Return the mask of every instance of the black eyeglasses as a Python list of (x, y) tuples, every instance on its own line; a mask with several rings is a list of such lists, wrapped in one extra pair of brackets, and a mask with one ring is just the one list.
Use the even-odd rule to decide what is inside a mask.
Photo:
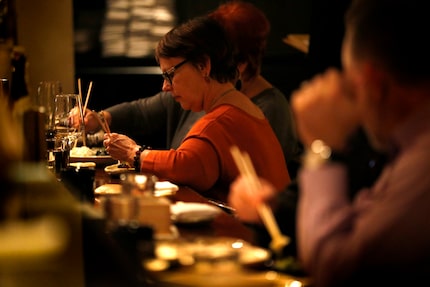
[(174, 72), (180, 67), (188, 61), (187, 59), (186, 59), (181, 62), (167, 70), (168, 71), (162, 72), (162, 75), (163, 79), (168, 81), (170, 85), (172, 85), (172, 81), (174, 76)]

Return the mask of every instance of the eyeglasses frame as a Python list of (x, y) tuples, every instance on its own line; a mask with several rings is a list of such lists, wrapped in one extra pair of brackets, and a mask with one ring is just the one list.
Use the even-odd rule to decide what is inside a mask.
[(173, 85), (172, 83), (174, 75), (174, 72), (178, 69), (184, 64), (188, 62), (188, 59), (186, 59), (182, 61), (174, 66), (170, 68), (166, 71), (161, 74), (164, 80), (167, 80), (168, 82), (171, 86)]

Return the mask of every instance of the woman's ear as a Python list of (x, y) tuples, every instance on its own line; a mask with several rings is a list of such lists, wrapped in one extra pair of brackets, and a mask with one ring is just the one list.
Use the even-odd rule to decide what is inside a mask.
[(211, 63), (209, 58), (207, 56), (204, 61), (204, 62), (198, 64), (198, 67), (204, 77), (209, 77), (211, 69)]
[(248, 63), (244, 62), (240, 63), (237, 66), (237, 68), (240, 74), (240, 76), (241, 78), (243, 74), (247, 67)]

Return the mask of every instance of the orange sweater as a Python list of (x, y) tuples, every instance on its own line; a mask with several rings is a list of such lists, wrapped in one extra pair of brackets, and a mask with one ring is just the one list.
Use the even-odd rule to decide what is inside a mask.
[(174, 150), (155, 150), (150, 152), (141, 163), (141, 172), (153, 173), (161, 179), (166, 179), (181, 185), (187, 185), (207, 196), (211, 196), (210, 190), (221, 190), (224, 195), (212, 196), (224, 200), (230, 185), (239, 173), (230, 152), (230, 147), (234, 145), (238, 146), (240, 150), (248, 152), (258, 175), (270, 181), (279, 191), (290, 183), (290, 179), (281, 146), (269, 123), (266, 119), (258, 119), (231, 105), (221, 105), (196, 122), (187, 135), (178, 149)]

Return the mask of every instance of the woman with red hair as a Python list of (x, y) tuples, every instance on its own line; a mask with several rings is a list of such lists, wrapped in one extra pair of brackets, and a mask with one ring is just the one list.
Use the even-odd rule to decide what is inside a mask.
[(258, 8), (249, 2), (239, 1), (232, 1), (221, 5), (209, 15), (222, 25), (235, 48), (235, 58), (238, 63), (239, 79), (236, 88), (250, 98), (254, 103), (260, 107), (274, 130), (283, 149), (285, 158), (291, 175), (293, 174), (292, 165), (297, 162), (299, 151), (299, 144), (295, 133), (293, 118), (289, 104), (285, 95), (261, 75), (261, 67), (263, 58), (267, 45), (267, 41), (271, 28), (270, 23), (265, 14)]

